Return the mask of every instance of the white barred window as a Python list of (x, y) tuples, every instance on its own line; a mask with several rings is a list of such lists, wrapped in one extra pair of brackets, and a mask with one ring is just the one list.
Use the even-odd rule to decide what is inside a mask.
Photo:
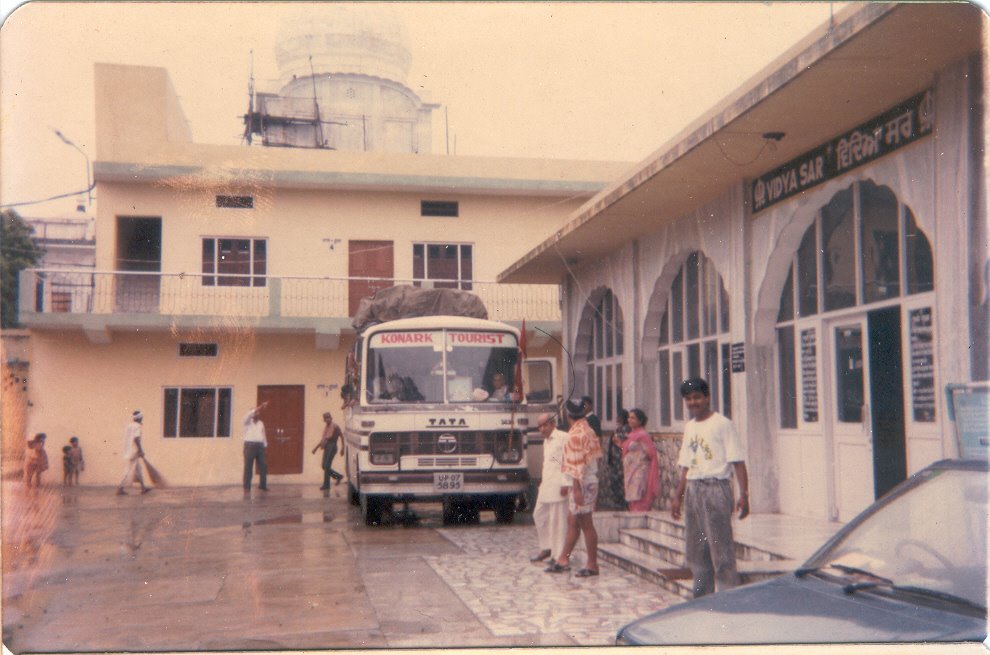
[(615, 419), (618, 410), (622, 408), (622, 366), (623, 342), (623, 322), (621, 310), (612, 292), (608, 290), (594, 308), (591, 341), (587, 366), (588, 383), (596, 412), (605, 424), (611, 424)]
[(658, 422), (660, 426), (674, 427), (686, 421), (680, 391), (681, 382), (690, 377), (701, 377), (709, 381), (712, 409), (728, 417), (731, 413), (731, 385), (729, 325), (729, 303), (724, 284), (712, 261), (699, 251), (690, 254), (674, 279), (659, 326), (658, 373)]

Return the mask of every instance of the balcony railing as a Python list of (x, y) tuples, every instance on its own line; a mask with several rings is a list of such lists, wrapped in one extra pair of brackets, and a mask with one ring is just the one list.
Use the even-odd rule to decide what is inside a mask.
[[(78, 314), (89, 315), (144, 314), (233, 317), (342, 318), (351, 317), (360, 297), (394, 284), (454, 285), (458, 282), (435, 280), (407, 280), (353, 277), (287, 277), (118, 271), (104, 272), (88, 270), (28, 269), (20, 273), (20, 309), (22, 320), (33, 314)], [(458, 283), (480, 297), (493, 320), (559, 321), (561, 317), (558, 285), (497, 284), (493, 282), (473, 281)]]

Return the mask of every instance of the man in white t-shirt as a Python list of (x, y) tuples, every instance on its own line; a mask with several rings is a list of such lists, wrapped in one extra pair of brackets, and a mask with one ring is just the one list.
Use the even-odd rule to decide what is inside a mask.
[[(711, 409), (708, 383), (700, 378), (692, 378), (681, 384), (681, 393), (691, 418), (686, 426), (678, 460), (681, 476), (673, 498), (671, 510), (674, 519), (680, 519), (683, 500), (685, 527), (685, 558), (692, 571), (694, 598), (715, 592), (717, 583), (719, 591), (739, 585), (731, 523), (734, 504), (740, 520), (749, 514), (748, 475), (745, 463), (745, 451), (735, 427), (729, 419)], [(730, 479), (733, 471), (739, 488), (739, 500), (734, 503)]]
[(259, 474), (259, 489), (267, 492), (267, 463), (266, 458), (267, 438), (264, 424), (260, 417), (261, 410), (268, 405), (267, 400), (249, 411), (244, 417), (244, 460), (243, 483), (244, 491), (249, 493), (252, 483), (253, 472), (256, 461)]
[(135, 410), (132, 414), (132, 420), (126, 427), (123, 448), (123, 457), (127, 462), (125, 473), (117, 489), (117, 495), (126, 495), (125, 487), (137, 482), (141, 485), (142, 493), (148, 493), (152, 489), (144, 484), (140, 462), (144, 455), (141, 443), (143, 415), (140, 410)]

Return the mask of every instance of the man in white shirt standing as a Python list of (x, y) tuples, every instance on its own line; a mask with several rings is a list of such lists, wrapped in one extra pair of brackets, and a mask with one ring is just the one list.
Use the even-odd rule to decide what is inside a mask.
[(745, 463), (745, 451), (735, 427), (729, 419), (711, 409), (708, 383), (700, 378), (692, 378), (681, 384), (681, 393), (691, 418), (686, 426), (678, 460), (681, 476), (672, 501), (671, 513), (675, 520), (680, 518), (683, 499), (685, 514), (685, 558), (692, 571), (694, 598), (715, 592), (716, 580), (719, 591), (739, 585), (731, 523), (733, 502), (730, 477), (734, 470), (740, 496), (734, 506), (741, 520), (749, 514), (748, 475)]
[(125, 487), (136, 481), (141, 484), (142, 494), (150, 492), (151, 488), (146, 486), (143, 480), (143, 475), (140, 463), (144, 455), (141, 443), (143, 415), (140, 410), (135, 410), (132, 414), (132, 421), (126, 426), (123, 449), (123, 457), (127, 462), (125, 473), (117, 489), (117, 495), (126, 495)]
[(566, 486), (561, 470), (563, 450), (568, 434), (556, 428), (556, 417), (548, 412), (538, 417), (538, 429), (544, 439), (542, 475), (537, 498), (533, 513), (534, 522), (537, 530), (540, 549), (539, 553), (529, 559), (533, 562), (538, 562), (561, 553), (566, 539), (568, 518)]
[(266, 455), (267, 441), (264, 423), (260, 420), (260, 411), (269, 404), (267, 400), (249, 411), (244, 417), (244, 462), (243, 483), (244, 491), (249, 492), (251, 488), (254, 468), (256, 461), (259, 471), (259, 489), (267, 491), (267, 466)]

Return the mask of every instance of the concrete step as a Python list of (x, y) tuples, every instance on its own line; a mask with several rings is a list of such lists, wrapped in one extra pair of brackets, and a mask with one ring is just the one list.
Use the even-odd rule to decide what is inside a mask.
[(620, 543), (630, 546), (642, 552), (678, 566), (683, 566), (684, 539), (676, 537), (653, 530), (644, 528), (642, 529), (630, 529), (620, 530)]
[[(680, 564), (644, 552), (633, 546), (623, 543), (599, 544), (599, 557), (603, 560), (636, 575), (686, 599), (692, 599), (692, 581), (689, 569)], [(792, 560), (755, 561), (737, 560), (737, 565), (742, 585), (790, 573), (799, 566), (800, 562)]]
[(661, 573), (660, 569), (676, 571), (680, 566), (642, 552), (631, 546), (621, 543), (599, 544), (599, 558), (607, 562), (654, 583), (666, 590), (687, 599), (693, 598), (691, 579), (683, 580), (676, 574), (669, 577)]
[[(661, 534), (679, 539), (683, 545), (685, 531), (683, 520), (677, 521), (671, 518), (669, 514), (653, 512), (648, 515), (647, 522), (647, 528)], [(769, 561), (776, 560), (787, 560), (785, 556), (757, 546), (740, 541), (737, 536), (735, 547), (737, 560)]]
[(671, 518), (669, 514), (664, 514), (652, 512), (648, 515), (646, 527), (652, 530), (675, 537), (683, 540), (685, 531), (683, 520), (676, 521)]
[[(669, 561), (682, 561), (684, 550), (684, 539), (683, 534), (673, 535), (677, 530), (666, 528), (657, 529), (619, 530), (619, 541), (635, 547), (645, 552), (659, 556)], [(737, 560), (770, 561), (783, 558), (765, 550), (736, 541), (735, 552)], [(653, 522), (654, 526), (661, 522)], [(673, 525), (666, 522), (667, 526)]]

